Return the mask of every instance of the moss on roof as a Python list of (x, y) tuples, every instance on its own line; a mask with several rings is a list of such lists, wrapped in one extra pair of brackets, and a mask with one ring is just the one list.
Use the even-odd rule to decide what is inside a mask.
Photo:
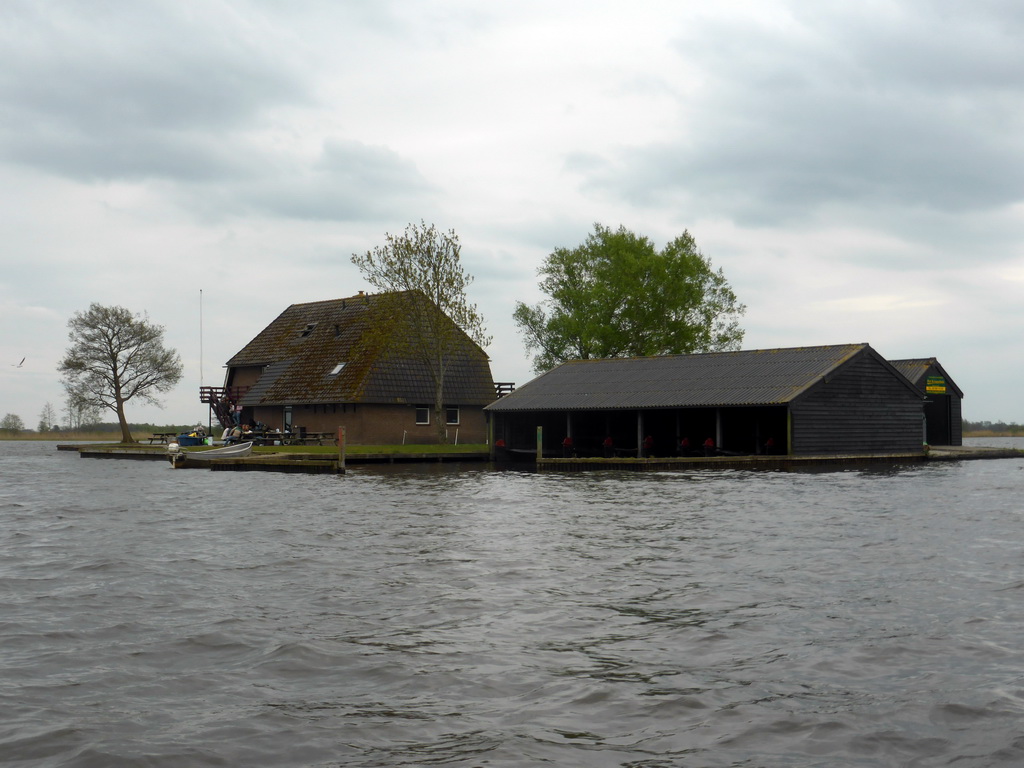
[[(434, 385), (430, 370), (420, 356), (398, 337), (404, 324), (378, 316), (375, 305), (386, 306), (386, 312), (413, 312), (417, 302), (428, 301), (420, 293), (409, 292), (376, 296), (363, 294), (340, 299), (291, 305), (227, 362), (230, 368), (263, 366), (262, 378), (243, 399), (244, 405), (358, 403), (411, 403), (434, 402)], [(445, 383), (445, 401), (453, 404), (484, 405), (495, 399), (493, 382), (486, 353), (460, 330), (457, 334)], [(344, 366), (336, 373), (332, 372), (343, 362)]]

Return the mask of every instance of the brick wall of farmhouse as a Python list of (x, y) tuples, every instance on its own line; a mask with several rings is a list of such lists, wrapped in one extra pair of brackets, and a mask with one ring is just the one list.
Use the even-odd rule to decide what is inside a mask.
[(263, 370), (262, 366), (235, 367), (230, 371), (227, 386), (234, 387), (248, 388), (256, 384), (262, 374)]
[[(304, 427), (307, 432), (336, 432), (339, 426), (345, 426), (347, 441), (353, 444), (378, 445), (429, 443), (436, 443), (437, 434), (432, 407), (430, 407), (430, 425), (416, 425), (416, 408), (410, 405), (339, 404), (335, 405), (292, 405), (292, 428)], [(470, 443), (484, 443), (486, 439), (486, 421), (481, 406), (460, 406), (459, 411), (459, 424), (446, 425), (449, 442)], [(284, 409), (280, 406), (254, 408), (254, 418), (273, 428), (283, 425)]]

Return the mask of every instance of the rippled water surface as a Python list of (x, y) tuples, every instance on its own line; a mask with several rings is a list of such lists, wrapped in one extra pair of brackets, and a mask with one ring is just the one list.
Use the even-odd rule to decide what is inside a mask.
[(0, 442), (0, 763), (21, 766), (1012, 766), (1024, 765), (1024, 460), (1011, 459), (839, 472), (787, 473), (714, 472), (551, 475), (489, 471), (482, 466), (355, 469), (343, 477), (173, 471), (163, 462), (81, 459), (45, 443)]

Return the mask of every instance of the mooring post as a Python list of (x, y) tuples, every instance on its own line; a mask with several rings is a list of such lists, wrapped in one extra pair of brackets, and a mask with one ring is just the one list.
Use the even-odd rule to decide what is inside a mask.
[(496, 457), (495, 434), (494, 415), (486, 412), (486, 426), (488, 449), (489, 457), (489, 461), (493, 462)]
[(539, 462), (543, 457), (543, 427), (538, 425), (537, 429), (536, 444), (536, 458)]
[(346, 430), (345, 426), (339, 426), (337, 439), (339, 454), (338, 464), (339, 472), (345, 472), (345, 442)]

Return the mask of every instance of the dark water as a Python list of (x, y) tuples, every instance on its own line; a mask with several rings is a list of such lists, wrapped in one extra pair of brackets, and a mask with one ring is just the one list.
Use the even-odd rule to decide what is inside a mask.
[(344, 477), (174, 471), (160, 463), (80, 459), (49, 444), (5, 442), (0, 454), (0, 764), (26, 766), (1020, 766), (1024, 760), (1024, 460), (1013, 459), (845, 472), (537, 475), (464, 468), (357, 469)]

